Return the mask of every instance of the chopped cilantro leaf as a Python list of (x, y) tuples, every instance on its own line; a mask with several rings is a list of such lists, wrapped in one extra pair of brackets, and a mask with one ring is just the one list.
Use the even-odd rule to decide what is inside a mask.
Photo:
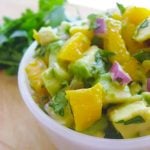
[(148, 51), (141, 51), (137, 53), (133, 56), (138, 60), (138, 61), (142, 63), (144, 60), (150, 60), (150, 52)]
[(121, 14), (123, 14), (126, 10), (126, 9), (122, 4), (118, 3), (117, 2), (117, 6)]
[[(20, 61), (25, 51), (29, 46), (33, 40), (32, 36), (33, 34), (33, 29), (38, 30), (43, 26), (45, 26), (52, 25), (53, 27), (57, 26), (62, 22), (60, 21), (66, 20), (66, 17), (64, 11), (63, 5), (65, 2), (65, 0), (39, 0), (39, 8), (37, 12), (31, 11), (33, 10), (28, 9), (24, 12), (23, 13), (20, 18), (15, 19), (11, 19), (7, 17), (4, 17), (3, 23), (0, 27), (0, 68), (5, 70), (8, 74), (12, 75), (17, 74)], [(43, 50), (39, 50), (38, 53), (43, 54)]]
[(53, 109), (55, 113), (59, 114), (60, 116), (64, 116), (64, 109), (66, 106), (68, 102), (65, 96), (65, 92), (63, 91), (58, 92), (54, 97), (53, 97), (51, 102), (50, 105)]
[(146, 121), (140, 116), (137, 116), (133, 118), (126, 121), (122, 120), (121, 120), (118, 122), (116, 123), (123, 123), (125, 125), (133, 124), (142, 123)]

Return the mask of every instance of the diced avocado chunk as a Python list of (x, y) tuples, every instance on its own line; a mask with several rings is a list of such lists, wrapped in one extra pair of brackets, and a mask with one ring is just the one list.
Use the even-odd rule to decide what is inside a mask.
[(135, 82), (132, 82), (129, 87), (130, 87), (131, 94), (133, 95), (137, 94), (142, 91), (142, 87), (139, 83)]
[(50, 55), (52, 55), (56, 56), (60, 50), (64, 43), (64, 41), (62, 40), (56, 40), (58, 41), (51, 42), (47, 47), (47, 48), (49, 51)]
[(143, 92), (142, 95), (145, 101), (147, 102), (148, 106), (150, 106), (150, 92)]
[(110, 74), (111, 73), (105, 73), (107, 74), (102, 74), (99, 80), (99, 82), (103, 85), (104, 93), (104, 97), (103, 101), (104, 105), (111, 104), (119, 103), (130, 102), (135, 101), (141, 99), (141, 96), (136, 95), (134, 96), (131, 95), (129, 87), (127, 85), (123, 86), (118, 83), (119, 82), (112, 81)]
[(42, 45), (46, 45), (49, 44), (49, 43), (54, 41), (58, 39), (58, 37), (52, 28), (50, 26), (48, 27), (42, 27), (39, 31), (38, 33), (35, 29), (34, 31), (34, 35), (33, 35), (35, 40), (40, 44)]
[(59, 27), (58, 26), (58, 30), (57, 34), (61, 39), (66, 40), (68, 39), (70, 35), (69, 36), (69, 31), (71, 27), (71, 23), (69, 22), (63, 21)]
[(138, 25), (134, 33), (133, 38), (134, 40), (138, 42), (142, 42), (147, 40), (150, 39), (150, 17), (146, 18), (143, 22)]
[(148, 135), (150, 135), (149, 132), (150, 134), (149, 130), (150, 132), (150, 121), (146, 121), (146, 122), (136, 124), (132, 124), (126, 125), (119, 123), (113, 123), (114, 127), (120, 132), (124, 139), (125, 138), (132, 138)]
[(66, 21), (63, 21), (59, 27), (58, 28), (60, 33), (63, 33), (61, 32), (65, 33), (69, 33), (69, 31), (71, 27), (71, 23)]
[(146, 107), (146, 103), (143, 101), (137, 101), (129, 104), (127, 104), (129, 103), (125, 104), (120, 105), (122, 106), (117, 106), (110, 110), (109, 114), (111, 121), (115, 122), (116, 123), (123, 121), (124, 121), (124, 122), (129, 120), (137, 116), (139, 116), (139, 111), (145, 109)]
[(99, 120), (89, 128), (84, 131), (83, 132), (83, 133), (94, 136), (99, 137), (104, 137), (105, 135), (105, 131), (108, 125), (108, 121), (106, 117), (107, 116), (102, 116), (100, 120)]
[(70, 78), (69, 74), (65, 71), (66, 70), (62, 68), (58, 63), (54, 63), (53, 65), (54, 66), (47, 69), (47, 70), (43, 72), (42, 77), (45, 86), (51, 96), (55, 95), (58, 90), (62, 87), (62, 83), (65, 81), (68, 81)]
[(56, 120), (61, 124), (70, 128), (73, 128), (74, 122), (73, 116), (71, 112), (71, 110), (69, 105), (68, 103), (64, 110), (64, 115), (62, 116), (54, 112), (53, 108), (50, 106), (49, 107), (49, 103), (45, 105), (45, 109), (48, 114), (54, 119)]
[(80, 58), (70, 65), (70, 71), (76, 76), (82, 79), (87, 79), (97, 75), (98, 74), (102, 72), (104, 72), (104, 65), (103, 61), (97, 63), (96, 60), (96, 53), (97, 55), (100, 51), (98, 47), (97, 46), (94, 46), (90, 47), (88, 51), (84, 53), (83, 57)]
[(78, 89), (84, 88), (84, 84), (82, 80), (76, 77), (74, 77), (71, 82), (69, 86), (70, 89), (75, 89), (73, 90)]
[(121, 134), (124, 138), (130, 138), (139, 137), (142, 133), (145, 129), (145, 131), (150, 128), (150, 107), (147, 107), (147, 105), (144, 101), (140, 100), (142, 101), (137, 101), (132, 103), (126, 104), (120, 105), (122, 106), (117, 106), (111, 109), (108, 114), (109, 114), (109, 117), (112, 122), (114, 126)]
[[(140, 137), (150, 135), (150, 127), (149, 127), (145, 129), (140, 132), (139, 135)], [(146, 124), (150, 123), (150, 120), (149, 122)]]

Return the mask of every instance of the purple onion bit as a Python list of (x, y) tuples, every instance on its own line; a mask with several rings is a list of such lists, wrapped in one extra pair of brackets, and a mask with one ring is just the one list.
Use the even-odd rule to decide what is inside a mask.
[(150, 78), (148, 78), (147, 81), (147, 91), (150, 92)]
[(114, 80), (115, 80), (119, 82), (123, 85), (130, 83), (132, 80), (128, 73), (125, 72), (122, 68), (118, 62), (114, 62), (110, 70), (111, 76), (113, 81)]
[(94, 31), (95, 34), (99, 36), (103, 36), (106, 32), (107, 26), (106, 28), (106, 23), (104, 19), (105, 18), (97, 18), (96, 21), (96, 29)]

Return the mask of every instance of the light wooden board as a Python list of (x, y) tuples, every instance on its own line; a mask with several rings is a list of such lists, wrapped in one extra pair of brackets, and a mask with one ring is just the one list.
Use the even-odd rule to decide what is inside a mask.
[[(17, 77), (10, 77), (6, 76), (3, 72), (0, 71), (0, 150), (8, 149), (12, 149), (19, 150), (53, 150), (55, 149), (53, 145), (49, 139), (48, 141), (48, 138), (46, 134), (41, 128), (38, 123), (34, 118), (23, 102), (21, 98), (18, 90), (17, 81)], [(2, 20), (2, 16), (6, 16), (6, 15), (14, 18), (19, 16), (22, 11), (27, 7), (31, 7), (36, 10), (37, 6), (37, 0), (0, 0), (0, 21)], [(8, 145), (7, 147), (4, 145)]]
[(52, 144), (45, 133), (40, 127), (38, 123), (27, 108), (21, 98), (18, 90), (17, 81), (17, 77), (10, 77), (5, 75), (4, 73), (0, 72), (0, 140), (4, 143), (17, 150), (52, 150), (54, 149)]

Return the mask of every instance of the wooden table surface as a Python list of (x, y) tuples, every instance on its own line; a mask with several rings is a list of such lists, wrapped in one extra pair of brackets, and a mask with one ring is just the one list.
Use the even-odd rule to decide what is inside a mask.
[[(34, 118), (31, 113), (27, 108), (21, 98), (18, 90), (17, 81), (17, 77), (12, 77), (6, 76), (1, 70), (0, 73), (0, 150), (8, 149), (21, 150), (54, 150), (54, 146), (52, 145), (51, 141), (48, 140), (47, 136), (43, 130), (41, 128), (38, 123)], [(1, 22), (3, 16), (5, 15), (10, 16), (14, 18), (19, 16), (22, 11), (27, 7), (31, 7), (35, 9), (37, 8), (37, 0), (0, 0), (0, 20)], [(7, 145), (9, 146), (4, 146)]]

